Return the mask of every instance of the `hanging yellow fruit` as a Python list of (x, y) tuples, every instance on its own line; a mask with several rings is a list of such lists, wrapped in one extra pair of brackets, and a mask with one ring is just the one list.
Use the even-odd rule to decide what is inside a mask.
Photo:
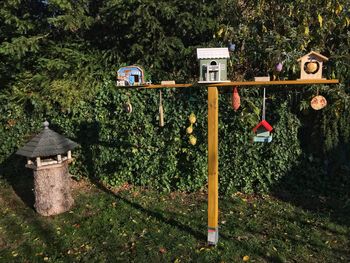
[(189, 138), (189, 140), (190, 144), (194, 146), (195, 145), (196, 145), (197, 140), (195, 136), (191, 135)]
[(187, 134), (191, 134), (193, 132), (193, 128), (192, 123), (188, 128), (187, 126), (186, 132)]
[(189, 120), (191, 124), (194, 124), (196, 121), (196, 117), (194, 113), (191, 113), (189, 117)]

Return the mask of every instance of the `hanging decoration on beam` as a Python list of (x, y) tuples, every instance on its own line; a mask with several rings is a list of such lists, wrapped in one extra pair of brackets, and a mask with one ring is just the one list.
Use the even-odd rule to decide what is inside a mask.
[(265, 120), (266, 106), (265, 102), (266, 98), (266, 90), (264, 87), (263, 98), (263, 103), (262, 116), (262, 120), (258, 125), (253, 128), (253, 132), (257, 135), (253, 137), (253, 142), (263, 142), (263, 143), (272, 141), (272, 137), (271, 132), (273, 129), (271, 125)]
[(196, 146), (197, 139), (193, 134), (192, 136), (193, 130), (193, 125), (194, 125), (196, 121), (196, 117), (194, 113), (191, 113), (188, 119), (189, 119), (190, 125), (188, 128), (187, 126), (186, 133), (190, 135), (189, 138), (189, 143), (194, 146), (195, 144)]
[(164, 111), (162, 101), (162, 92), (160, 89), (159, 96), (159, 125), (160, 127), (164, 127)]
[(278, 62), (275, 66), (275, 71), (277, 72), (281, 72), (283, 68), (283, 64), (280, 62)]
[(132, 107), (130, 100), (130, 94), (128, 94), (128, 98), (126, 103), (124, 104), (124, 108), (125, 112), (130, 113), (128, 114), (132, 113), (133, 108)]
[(232, 99), (232, 106), (235, 112), (236, 111), (240, 108), (241, 103), (240, 105), (240, 95), (239, 95), (237, 86), (233, 88)]
[(191, 124), (188, 128), (187, 126), (186, 133), (188, 134), (192, 134), (193, 130), (193, 125)]
[(317, 87), (317, 93), (315, 97), (313, 97), (310, 103), (311, 107), (315, 110), (320, 110), (327, 106), (327, 102), (326, 98), (320, 95), (319, 94), (319, 90)]

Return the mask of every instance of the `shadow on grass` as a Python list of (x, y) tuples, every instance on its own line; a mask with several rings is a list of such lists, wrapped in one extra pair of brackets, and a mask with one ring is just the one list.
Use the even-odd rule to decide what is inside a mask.
[[(11, 235), (7, 240), (14, 240), (14, 237), (18, 236), (17, 240), (26, 240), (22, 238), (28, 230), (28, 226), (34, 229), (39, 240), (43, 242), (49, 251), (60, 251), (63, 247), (63, 242), (56, 234), (50, 223), (50, 217), (40, 217), (34, 210), (34, 205), (35, 199), (33, 189), (33, 178), (32, 171), (24, 167), (25, 162), (23, 158), (13, 155), (12, 155), (0, 166), (0, 173), (5, 181), (10, 185), (12, 189), (9, 188), (3, 189), (0, 195), (2, 200), (5, 204), (12, 217), (6, 216), (2, 217), (3, 226), (9, 226), (6, 230), (7, 235)], [(31, 255), (34, 257), (36, 252), (33, 245), (23, 241), (21, 244), (21, 248), (27, 255)], [(15, 194), (14, 196), (12, 191), (13, 190)], [(13, 245), (7, 244), (11, 247)]]
[[(99, 180), (95, 175), (96, 173), (93, 160), (94, 153), (92, 152), (91, 145), (94, 144), (101, 144), (99, 141), (99, 127), (98, 123), (82, 123), (79, 129), (78, 138), (85, 138), (85, 140), (80, 143), (85, 160), (84, 161), (88, 166), (88, 175), (90, 180), (95, 186), (101, 190), (106, 193), (114, 196), (121, 201), (138, 210), (146, 214), (155, 218), (160, 221), (175, 227), (184, 232), (189, 233), (199, 240), (206, 240), (206, 236), (201, 232), (195, 230), (189, 226), (180, 222), (175, 219), (171, 218), (166, 218), (161, 212), (153, 211), (144, 207), (138, 203), (129, 200), (115, 193), (102, 184)], [(107, 147), (119, 147), (113, 143), (109, 144), (102, 142), (103, 145)], [(107, 164), (108, 167), (112, 166), (112, 164)]]
[[(133, 202), (116, 194), (104, 186), (95, 176), (95, 169), (93, 159), (93, 153), (91, 149), (91, 144), (99, 144), (98, 135), (99, 128), (98, 123), (83, 123), (79, 129), (78, 138), (82, 138), (81, 141), (77, 140), (80, 145), (81, 145), (84, 156), (84, 162), (87, 166), (89, 174), (88, 174), (90, 181), (96, 185), (101, 190), (109, 194), (126, 203), (132, 207), (167, 224), (174, 226), (184, 232), (189, 233), (198, 239), (202, 240), (206, 240), (206, 236), (201, 232), (197, 231), (186, 225), (172, 218), (167, 218), (160, 212), (153, 211), (145, 208), (141, 205), (135, 202)], [(33, 190), (34, 186), (33, 179), (33, 171), (29, 169), (25, 168), (25, 159), (14, 154), (0, 165), (0, 173), (13, 189), (17, 196), (29, 207), (34, 210), (34, 205), (35, 199)], [(116, 147), (116, 145), (109, 145), (112, 147)], [(48, 238), (50, 236), (48, 232), (47, 234)], [(34, 224), (38, 223), (40, 225), (38, 222), (33, 222)]]
[(188, 233), (195, 237), (196, 239), (201, 240), (206, 240), (206, 235), (205, 235), (201, 232), (195, 230), (187, 225), (184, 224), (176, 220), (171, 218), (167, 218), (163, 213), (151, 210), (143, 207), (143, 206), (136, 202), (131, 201), (119, 195), (114, 193), (114, 192), (107, 188), (97, 180), (92, 178), (90, 178), (93, 183), (101, 190), (109, 194), (114, 196), (119, 200), (127, 204), (133, 208), (138, 210), (145, 214), (154, 218), (164, 223), (172, 226), (175, 227), (181, 231), (184, 232)]
[[(97, 170), (94, 165), (93, 159), (94, 160), (96, 152), (92, 150), (94, 145), (102, 145), (105, 147), (119, 147), (121, 146), (111, 142), (111, 143), (99, 141), (99, 127), (98, 123), (83, 123), (79, 129), (78, 138), (84, 138), (84, 141), (79, 142), (82, 148), (82, 152), (84, 155), (84, 163), (87, 164), (89, 180), (100, 190), (114, 197), (120, 201), (141, 212), (163, 223), (175, 228), (184, 233), (192, 235), (197, 241), (197, 242), (203, 246), (207, 246), (207, 232), (206, 217), (203, 217), (201, 222), (196, 224), (195, 228), (188, 223), (181, 222), (180, 218), (176, 218), (176, 213), (172, 213), (167, 211), (157, 211), (146, 208), (139, 203), (128, 199), (114, 192), (103, 184), (95, 175), (97, 174)], [(237, 246), (244, 250), (248, 253), (252, 252), (250, 247), (232, 238), (226, 231), (222, 231), (219, 235), (222, 243), (230, 243), (230, 246)], [(254, 252), (269, 262), (283, 262), (272, 256), (267, 256), (263, 250), (255, 247)], [(118, 164), (112, 162), (104, 165), (109, 172), (113, 172), (113, 168)], [(192, 219), (191, 214), (187, 214), (189, 223)], [(201, 229), (203, 230), (196, 230)]]
[(288, 202), (299, 207), (322, 216), (329, 217), (332, 222), (346, 226), (350, 226), (350, 173), (349, 158), (344, 149), (348, 149), (350, 145), (339, 146), (330, 153), (331, 161), (327, 162), (317, 159), (312, 160), (304, 158), (300, 160), (299, 165), (295, 167), (276, 184), (272, 192), (273, 195), (283, 201)]
[(12, 188), (18, 197), (30, 208), (34, 209), (34, 204), (35, 200), (34, 191), (33, 192), (34, 186), (33, 171), (25, 167), (26, 160), (23, 157), (13, 154), (5, 160), (0, 166), (0, 174), (8, 183)]

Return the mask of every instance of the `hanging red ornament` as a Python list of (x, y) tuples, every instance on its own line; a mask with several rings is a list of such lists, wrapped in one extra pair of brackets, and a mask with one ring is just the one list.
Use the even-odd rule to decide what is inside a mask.
[(236, 111), (240, 108), (240, 98), (237, 87), (234, 87), (232, 95), (232, 106), (235, 112)]

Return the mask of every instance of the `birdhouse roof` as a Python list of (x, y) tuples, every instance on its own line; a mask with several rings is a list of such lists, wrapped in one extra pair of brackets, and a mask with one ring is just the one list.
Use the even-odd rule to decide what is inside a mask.
[(143, 70), (140, 66), (134, 65), (130, 66), (127, 66), (119, 68), (117, 72), (118, 74), (121, 73), (125, 72), (126, 71), (130, 71), (130, 73), (135, 74), (142, 72), (143, 74)]
[(228, 48), (197, 48), (197, 59), (215, 59), (224, 58), (228, 58), (230, 57)]
[(54, 155), (63, 154), (73, 149), (79, 145), (76, 143), (55, 132), (48, 128), (48, 122), (45, 122), (45, 128), (38, 134), (33, 138), (26, 144), (16, 152), (16, 154), (31, 158), (38, 157), (45, 157)]
[(271, 132), (273, 129), (271, 125), (265, 120), (262, 120), (258, 125), (253, 128), (253, 132), (256, 132), (258, 128), (262, 127), (266, 129), (267, 131)]
[(316, 52), (312, 51), (307, 54), (299, 58), (297, 61), (301, 61), (302, 59), (303, 58), (308, 56), (312, 56), (310, 55), (317, 57), (319, 60), (324, 61), (328, 61), (328, 58)]

